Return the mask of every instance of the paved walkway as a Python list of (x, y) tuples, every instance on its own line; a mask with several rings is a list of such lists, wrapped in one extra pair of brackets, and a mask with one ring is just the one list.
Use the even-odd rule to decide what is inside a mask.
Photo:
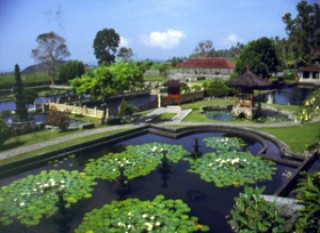
[[(219, 126), (223, 125), (228, 126), (254, 128), (286, 127), (297, 126), (301, 124), (298, 122), (292, 122), (270, 123), (243, 123), (221, 122), (181, 122), (193, 109), (181, 110), (180, 106), (170, 106), (165, 108), (158, 108), (146, 116), (145, 122), (141, 122), (134, 124), (130, 124), (113, 126), (101, 128), (83, 130), (78, 132), (71, 135), (66, 136), (54, 139), (31, 145), (26, 146), (22, 146), (18, 148), (10, 150), (0, 153), (0, 161), (6, 158), (15, 156), (19, 154), (26, 153), (38, 149), (64, 142), (74, 139), (82, 137), (115, 130), (132, 128), (142, 126), (150, 122), (154, 118), (159, 115), (166, 112), (173, 113), (177, 113), (175, 117), (171, 121), (162, 123), (157, 123), (164, 125), (170, 124), (191, 125), (193, 126), (198, 125), (206, 125)], [(312, 121), (315, 122), (319, 122), (320, 118), (317, 118)]]

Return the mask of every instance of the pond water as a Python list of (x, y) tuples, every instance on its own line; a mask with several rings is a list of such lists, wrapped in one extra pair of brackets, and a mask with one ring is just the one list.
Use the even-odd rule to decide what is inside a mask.
[(295, 86), (293, 87), (281, 88), (270, 94), (262, 95), (262, 102), (267, 102), (275, 104), (290, 105), (301, 105), (306, 97), (310, 94), (316, 89), (312, 87), (300, 86)]
[[(231, 232), (226, 217), (229, 213), (234, 203), (234, 198), (238, 193), (242, 191), (242, 187), (230, 187), (218, 188), (213, 183), (209, 183), (200, 179), (199, 175), (187, 172), (190, 164), (186, 161), (181, 161), (176, 164), (172, 164), (172, 170), (165, 177), (156, 170), (143, 177), (139, 177), (129, 181), (132, 190), (127, 196), (120, 196), (114, 193), (112, 183), (100, 180), (94, 190), (92, 198), (80, 201), (72, 206), (68, 210), (72, 217), (68, 224), (69, 230), (63, 229), (52, 218), (46, 219), (42, 219), (38, 226), (28, 228), (17, 222), (8, 226), (0, 226), (0, 233), (7, 233), (19, 232), (30, 233), (42, 232), (51, 233), (62, 233), (74, 232), (74, 230), (80, 223), (85, 213), (89, 212), (95, 208), (100, 208), (105, 204), (115, 200), (130, 198), (138, 198), (141, 200), (152, 200), (157, 194), (162, 194), (168, 199), (181, 199), (191, 207), (191, 215), (199, 218), (199, 223), (210, 226), (210, 233), (216, 232), (223, 233)], [(76, 154), (75, 158), (66, 158), (57, 163), (44, 165), (28, 171), (16, 171), (16, 174), (0, 179), (0, 186), (6, 185), (29, 174), (36, 174), (43, 170), (57, 169), (76, 170), (82, 170), (90, 158), (97, 158), (109, 152), (121, 152), (129, 145), (138, 145), (145, 143), (156, 142), (181, 145), (191, 153), (194, 150), (192, 146), (194, 138), (198, 138), (201, 152), (206, 153), (214, 150), (206, 146), (202, 140), (207, 137), (236, 136), (229, 133), (227, 134), (219, 132), (203, 132), (188, 135), (177, 139), (169, 138), (148, 133), (111, 145), (100, 146), (99, 148), (93, 149)], [(288, 171), (293, 172), (295, 169), (280, 165), (275, 165), (277, 170), (273, 177), (272, 181), (257, 182), (258, 186), (267, 186), (265, 194), (272, 194), (285, 180), (283, 173)], [(262, 148), (261, 144), (246, 138), (242, 138), (246, 143), (242, 150), (255, 154)], [(278, 149), (272, 142), (267, 141), (268, 148), (266, 153), (275, 156), (281, 155)], [(195, 193), (203, 197), (199, 199), (193, 199)]]
[[(262, 110), (261, 117), (254, 119), (254, 122), (260, 122), (262, 123), (267, 121), (268, 122), (274, 122), (291, 121), (288, 117), (287, 115), (282, 114), (272, 111)], [(232, 112), (228, 110), (209, 110), (205, 111), (206, 116), (210, 119), (222, 121), (232, 121), (234, 120), (232, 114)]]

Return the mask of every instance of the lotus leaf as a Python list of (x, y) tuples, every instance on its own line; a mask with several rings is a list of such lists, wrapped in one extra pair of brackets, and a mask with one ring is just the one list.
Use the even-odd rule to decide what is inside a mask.
[(36, 175), (30, 175), (24, 178), (15, 181), (7, 186), (2, 187), (0, 190), (0, 201), (0, 216), (1, 214), (0, 222), (6, 225), (11, 223), (13, 218), (18, 219), (22, 224), (29, 225), (37, 225), (43, 216), (49, 217), (53, 215), (58, 209), (56, 205), (59, 199), (57, 193), (60, 192), (63, 194), (63, 199), (67, 202), (66, 206), (68, 207), (70, 203), (74, 203), (83, 198), (91, 197), (90, 193), (93, 191), (92, 186), (96, 184), (93, 180), (93, 178), (88, 176), (80, 176), (80, 172), (76, 171), (69, 172), (65, 170), (52, 170), (50, 171), (43, 171)]
[(217, 187), (230, 186), (230, 185), (237, 186), (242, 186), (248, 183), (254, 183), (258, 181), (265, 180), (271, 180), (273, 174), (275, 169), (272, 165), (274, 164), (273, 162), (261, 159), (260, 157), (255, 156), (248, 152), (223, 152), (225, 153), (211, 152), (213, 153), (208, 153), (201, 157), (195, 160), (191, 159), (188, 159), (191, 165), (190, 169), (187, 171), (199, 174), (202, 179), (208, 182), (213, 182)]
[(165, 150), (167, 151), (167, 158), (172, 162), (177, 162), (182, 159), (182, 157), (189, 153), (182, 146), (178, 145), (173, 145), (157, 143), (149, 143), (136, 146), (128, 146), (124, 152), (115, 154), (110, 153), (96, 160), (90, 160), (85, 169), (85, 172), (89, 175), (102, 179), (111, 181), (116, 179), (120, 175), (119, 166), (125, 167), (125, 174), (129, 180), (139, 176), (143, 176), (147, 175), (157, 167), (161, 162), (163, 156), (162, 151)]
[(190, 211), (189, 207), (183, 202), (179, 200), (165, 200), (162, 195), (158, 195), (153, 201), (141, 201), (137, 199), (129, 199), (122, 201), (114, 201), (109, 204), (105, 205), (100, 209), (95, 209), (91, 212), (86, 214), (83, 221), (75, 231), (77, 233), (84, 233), (93, 232), (106, 233), (113, 232), (117, 233), (130, 232), (184, 232), (202, 232), (210, 230), (207, 226), (199, 224), (197, 217), (190, 217), (188, 214)]
[(208, 147), (215, 149), (218, 151), (223, 151), (238, 150), (245, 146), (246, 145), (243, 141), (242, 139), (235, 137), (207, 137), (209, 138), (204, 138), (203, 140)]

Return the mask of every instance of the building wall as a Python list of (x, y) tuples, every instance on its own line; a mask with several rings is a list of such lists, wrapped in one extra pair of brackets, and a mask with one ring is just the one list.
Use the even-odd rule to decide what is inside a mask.
[(230, 76), (230, 75), (233, 71), (233, 69), (217, 68), (211, 68), (213, 69), (205, 68), (196, 68), (194, 69), (184, 68), (182, 69), (178, 69), (172, 70), (168, 73), (168, 77), (169, 79), (185, 81), (195, 81), (199, 79), (203, 79), (210, 80), (214, 79), (229, 80)]
[(300, 72), (299, 77), (300, 75), (299, 83), (306, 83), (311, 84), (320, 85), (320, 72), (307, 72), (303, 71), (305, 72)]

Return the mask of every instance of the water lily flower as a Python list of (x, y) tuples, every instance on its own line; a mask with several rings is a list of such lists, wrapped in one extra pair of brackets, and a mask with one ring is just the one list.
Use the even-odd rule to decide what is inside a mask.
[(158, 148), (155, 146), (152, 148), (151, 149), (152, 152), (156, 152)]
[(145, 218), (149, 215), (146, 214), (143, 214), (142, 217)]
[(161, 223), (157, 221), (155, 224), (156, 226), (160, 226), (161, 224)]
[(24, 207), (25, 206), (25, 202), (21, 202), (19, 205), (20, 207)]
[(151, 216), (150, 219), (153, 220), (156, 218), (153, 216)]

